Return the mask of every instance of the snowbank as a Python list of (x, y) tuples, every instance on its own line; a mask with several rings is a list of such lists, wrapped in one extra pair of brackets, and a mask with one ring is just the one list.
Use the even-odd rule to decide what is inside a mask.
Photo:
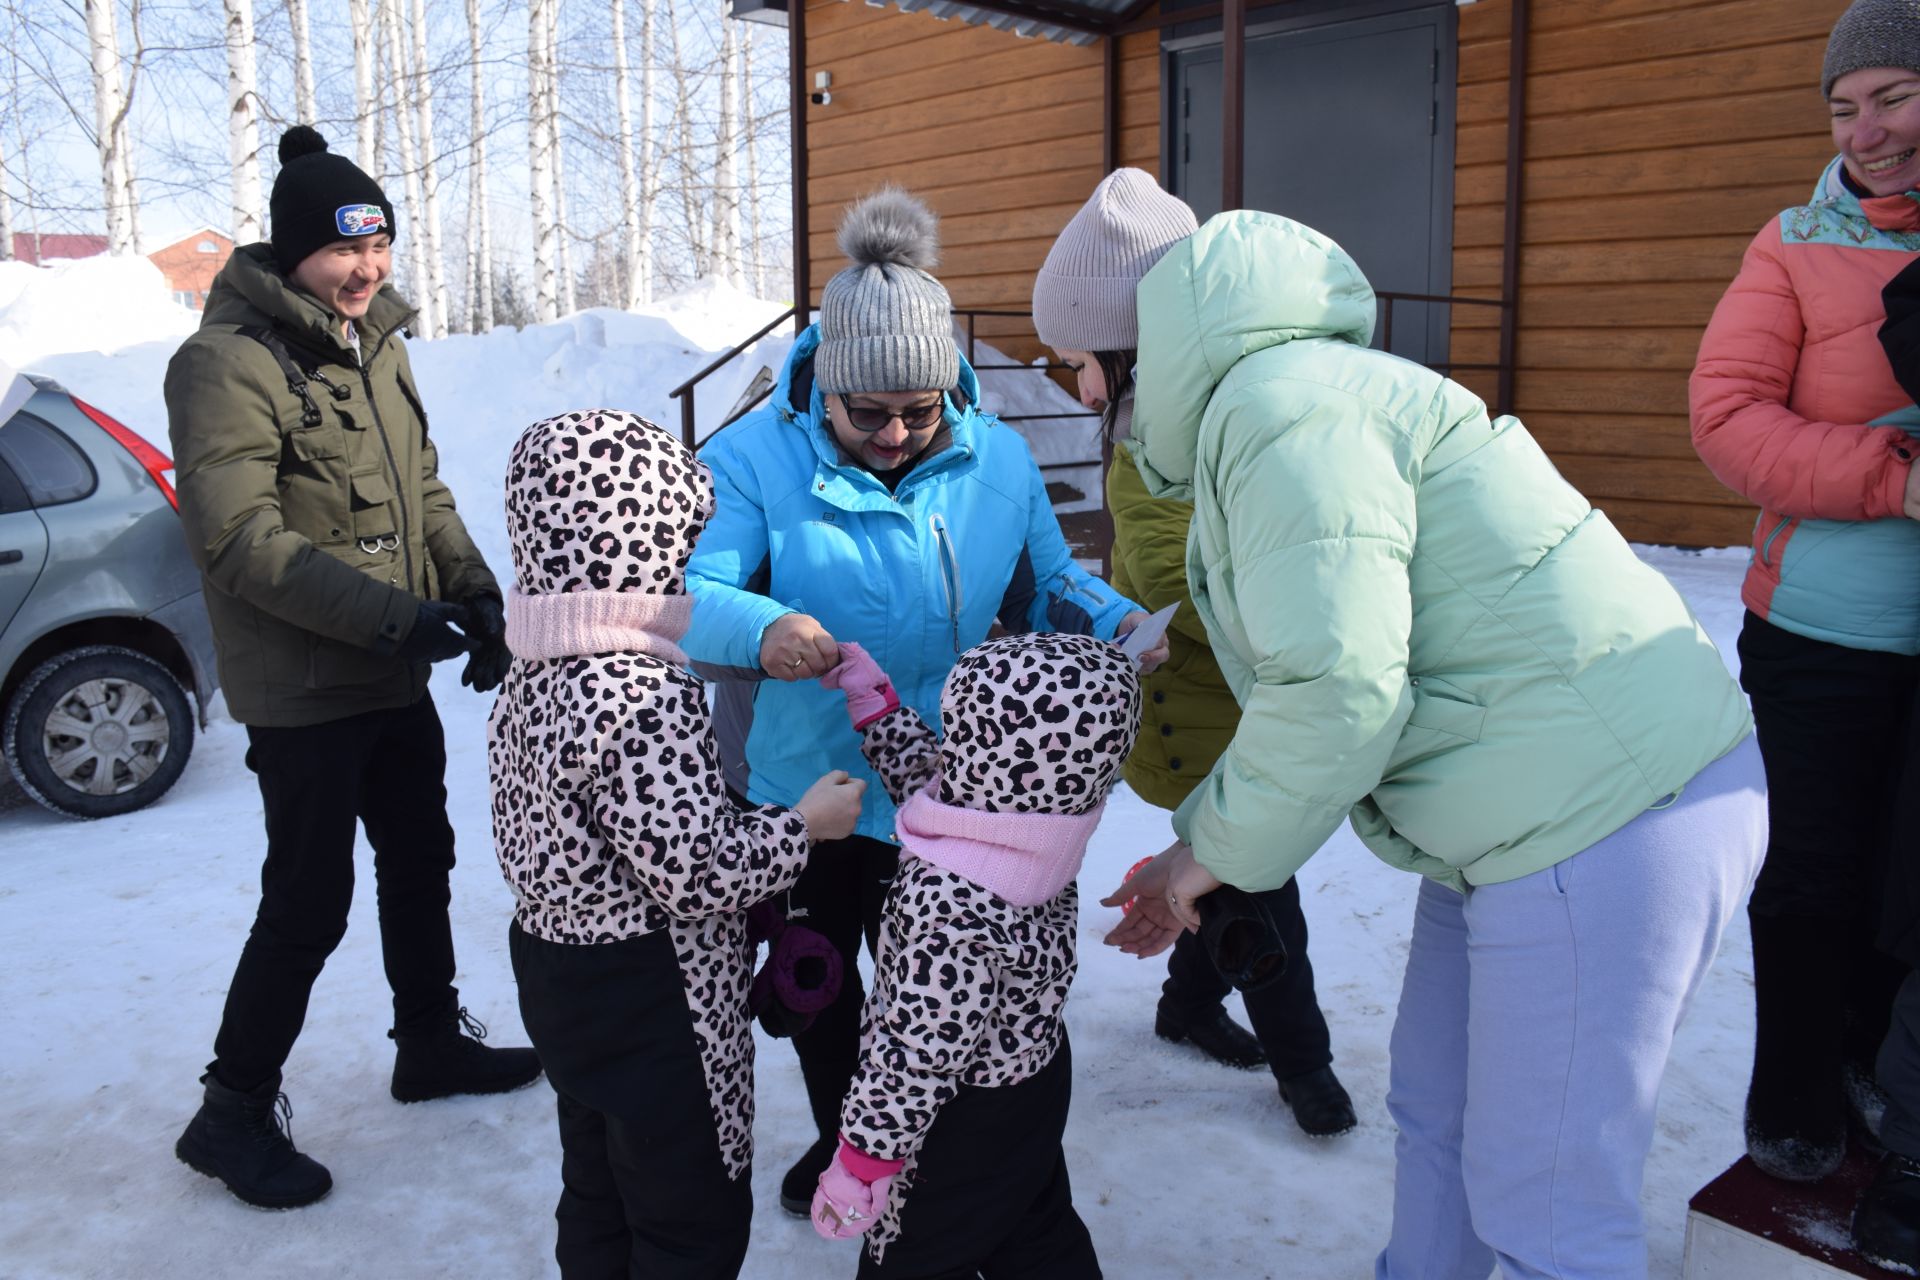
[(36, 364), (52, 354), (75, 352), (109, 353), (147, 341), (183, 338), (197, 326), (198, 314), (174, 300), (159, 269), (145, 257), (103, 255), (41, 267), (14, 261), (0, 262), (0, 360), (19, 368), (37, 370)]

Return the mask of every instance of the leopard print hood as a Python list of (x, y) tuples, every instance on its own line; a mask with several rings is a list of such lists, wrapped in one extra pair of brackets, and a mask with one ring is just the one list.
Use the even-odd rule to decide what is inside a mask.
[(515, 577), (520, 592), (532, 597), (587, 590), (685, 596), (685, 569), (698, 538), (714, 511), (713, 485), (706, 466), (674, 435), (640, 416), (610, 409), (569, 412), (534, 424), (524, 432), (510, 454), (506, 483), (507, 528)]
[(1134, 663), (1112, 643), (1077, 634), (1033, 633), (991, 639), (963, 653), (948, 675), (941, 698), (940, 800), (946, 804), (993, 813), (1081, 815), (1098, 808), (1106, 799), (1135, 740), (1141, 715), (1141, 686)]

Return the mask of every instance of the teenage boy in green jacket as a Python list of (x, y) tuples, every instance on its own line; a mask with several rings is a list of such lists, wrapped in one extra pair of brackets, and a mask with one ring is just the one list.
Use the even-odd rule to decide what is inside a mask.
[(520, 1087), (540, 1074), (533, 1050), (488, 1048), (457, 997), (448, 910), (455, 841), (446, 811), (444, 734), (427, 686), (431, 663), (471, 653), (462, 681), (484, 691), (498, 684), (507, 663), (500, 589), (468, 535), (442, 482), (400, 332), (413, 311), (383, 284), (392, 272), (393, 208), (378, 185), (308, 127), (285, 134), (271, 200), (272, 242), (240, 247), (215, 281), (201, 326), (170, 362), (165, 386), (182, 524), (202, 574), (228, 708), (249, 732), (248, 766), (258, 775), (268, 835), (260, 905), (226, 998), (202, 1106), (175, 1146), (178, 1158), (254, 1205), (286, 1209), (316, 1201), (332, 1188), (328, 1170), (294, 1148), (275, 1115), (283, 1065), (302, 1026), (312, 985), (348, 925), (356, 818), (374, 849), (383, 955), (394, 1001), (397, 1056), (391, 1091), (400, 1102)]

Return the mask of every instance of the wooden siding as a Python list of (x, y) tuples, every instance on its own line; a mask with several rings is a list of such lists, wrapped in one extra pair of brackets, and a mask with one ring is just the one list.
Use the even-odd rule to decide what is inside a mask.
[[(960, 308), (1023, 310), (1030, 305), (1032, 280), (1055, 236), (1102, 177), (1104, 52), (1099, 44), (1072, 46), (846, 0), (806, 0), (806, 84), (822, 70), (832, 73), (830, 104), (808, 106), (810, 265), (814, 305), (826, 281), (846, 264), (835, 244), (835, 229), (845, 204), (888, 181), (924, 197), (942, 219), (943, 262), (936, 272)], [(1157, 173), (1160, 125), (1157, 32), (1122, 40), (1119, 158)], [(1042, 352), (1027, 320), (982, 318), (976, 332), (1021, 361)]]
[[(1634, 539), (1698, 545), (1743, 544), (1752, 525), (1753, 509), (1718, 483), (1695, 458), (1688, 435), (1686, 384), (1702, 330), (1757, 228), (1780, 209), (1804, 201), (1832, 150), (1817, 85), (1826, 36), (1847, 0), (1590, 0), (1579, 5), (1532, 0), (1527, 70), (1515, 408), (1565, 474)], [(1457, 293), (1498, 297), (1504, 212), (1510, 4), (1528, 0), (1482, 0), (1460, 10), (1454, 277)], [(1454, 318), (1453, 357), (1466, 364), (1497, 359), (1497, 312), (1459, 307)], [(1474, 373), (1461, 378), (1491, 400), (1494, 376)]]

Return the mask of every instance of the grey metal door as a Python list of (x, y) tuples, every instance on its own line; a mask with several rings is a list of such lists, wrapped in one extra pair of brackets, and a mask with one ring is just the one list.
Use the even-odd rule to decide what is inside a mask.
[[(1328, 234), (1352, 254), (1377, 291), (1438, 295), (1450, 292), (1455, 11), (1450, 3), (1340, 22), (1324, 15), (1267, 28), (1250, 28), (1246, 45), (1244, 194), (1247, 207), (1283, 214)], [(1221, 208), (1221, 51), (1216, 34), (1199, 43), (1175, 42), (1169, 53), (1168, 180), (1203, 220)], [(1393, 307), (1391, 350), (1412, 359), (1435, 362), (1446, 359), (1446, 307), (1399, 302)], [(1376, 345), (1381, 345), (1386, 322), (1384, 302)]]

